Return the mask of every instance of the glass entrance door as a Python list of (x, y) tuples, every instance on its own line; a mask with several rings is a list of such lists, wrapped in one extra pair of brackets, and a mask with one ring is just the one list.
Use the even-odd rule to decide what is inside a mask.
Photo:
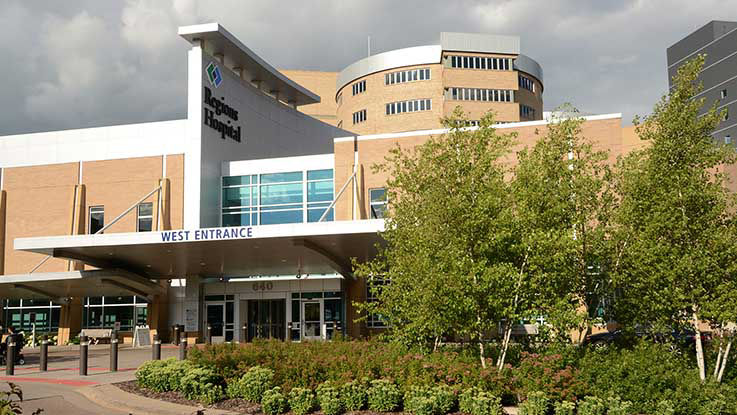
[(283, 340), (286, 332), (286, 303), (284, 299), (271, 299), (267, 300), (248, 300), (248, 313), (247, 317), (248, 323), (248, 336), (247, 340), (251, 341), (255, 338), (271, 338)]
[(211, 327), (211, 341), (214, 343), (219, 343), (225, 340), (224, 332), (225, 318), (225, 304), (221, 303), (208, 303), (206, 306), (206, 314), (205, 329), (206, 331), (208, 326)]
[(303, 331), (303, 338), (309, 340), (318, 340), (323, 338), (322, 327), (323, 327), (322, 314), (322, 300), (318, 301), (306, 301), (302, 302), (302, 315), (303, 319), (302, 323)]

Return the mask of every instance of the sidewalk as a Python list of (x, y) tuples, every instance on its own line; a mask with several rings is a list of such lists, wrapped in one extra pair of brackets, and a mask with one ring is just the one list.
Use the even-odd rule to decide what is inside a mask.
[[(88, 354), (88, 376), (79, 376), (79, 346), (49, 346), (48, 365), (48, 372), (39, 371), (39, 349), (23, 348), (26, 365), (15, 365), (15, 376), (5, 376), (5, 366), (0, 367), (0, 379), (3, 389), (8, 389), (4, 382), (13, 382), (22, 388), (24, 401), (20, 406), (29, 413), (38, 408), (44, 409), (44, 413), (65, 415), (108, 414), (196, 414), (198, 408), (174, 404), (127, 393), (111, 384), (135, 379), (135, 370), (142, 363), (151, 359), (151, 348), (133, 348), (126, 344), (119, 348), (118, 361), (118, 372), (109, 372), (110, 345), (91, 345)], [(161, 354), (162, 359), (179, 355), (176, 347), (162, 347)], [(228, 412), (208, 409), (203, 414), (228, 414)]]

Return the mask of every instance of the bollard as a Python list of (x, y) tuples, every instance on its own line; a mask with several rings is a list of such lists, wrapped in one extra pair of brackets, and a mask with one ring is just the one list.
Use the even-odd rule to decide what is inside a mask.
[(206, 331), (206, 344), (211, 344), (212, 340), (212, 326), (208, 325)]
[(15, 355), (15, 351), (16, 347), (15, 338), (14, 334), (9, 343), (7, 343), (6, 362), (6, 375), (10, 376), (14, 376)]
[(110, 353), (110, 372), (118, 372), (118, 343), (119, 341), (117, 337), (117, 332), (113, 331), (110, 344), (111, 348)]
[(48, 336), (44, 335), (42, 341), (41, 340), (40, 359), (40, 371), (47, 371), (48, 367)]
[(187, 353), (186, 351), (187, 345), (187, 341), (186, 339), (182, 339), (179, 344), (179, 360), (186, 360)]
[(244, 324), (242, 327), (242, 336), (240, 340), (241, 343), (245, 343), (247, 340), (247, 325)]
[(161, 342), (159, 338), (158, 334), (155, 334), (153, 338), (152, 357), (153, 360), (161, 360)]
[(80, 376), (87, 376), (88, 368), (88, 337), (85, 335), (80, 336), (80, 353), (79, 372)]
[(181, 341), (180, 336), (180, 327), (178, 324), (174, 326), (174, 343), (175, 345), (179, 345)]

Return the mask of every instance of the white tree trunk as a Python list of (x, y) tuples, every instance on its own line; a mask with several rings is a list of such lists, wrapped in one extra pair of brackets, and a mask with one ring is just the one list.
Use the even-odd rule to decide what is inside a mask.
[(479, 347), (481, 364), (482, 368), (486, 369), (486, 361), (484, 356), (485, 350), (483, 340), (483, 334), (479, 332)]
[(716, 360), (714, 367), (713, 375), (713, 379), (715, 380), (719, 377), (718, 376), (720, 370), (724, 348), (724, 335), (723, 330), (720, 336), (720, 342), (718, 354)]
[(726, 349), (724, 355), (722, 356), (722, 360), (721, 365), (717, 379), (717, 382), (721, 383), (725, 369), (726, 366), (728, 361), (729, 354), (731, 347), (732, 343), (732, 339), (731, 337), (729, 341), (728, 341)]
[(697, 364), (699, 369), (699, 373), (700, 379), (703, 383), (706, 379), (706, 370), (705, 366), (703, 345), (701, 339), (701, 331), (699, 325), (699, 321), (698, 316), (695, 311), (693, 314), (693, 322), (692, 322), (695, 332), (696, 352)]
[(503, 368), (511, 336), (512, 328), (512, 324), (508, 321), (504, 335), (502, 345), (502, 349), (500, 353), (499, 357), (497, 361), (497, 369), (500, 373)]

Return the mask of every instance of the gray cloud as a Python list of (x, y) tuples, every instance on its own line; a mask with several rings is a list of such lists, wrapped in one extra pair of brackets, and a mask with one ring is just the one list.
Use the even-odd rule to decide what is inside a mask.
[(0, 12), (0, 48), (5, 64), (0, 67), (3, 92), (0, 96), (0, 134), (5, 134), (179, 118), (186, 116), (186, 42), (176, 35), (176, 26), (217, 20), (275, 67), (336, 71), (367, 54), (366, 38), (371, 35), (372, 53), (410, 46), (437, 43), (440, 31), (462, 31), (520, 35), (524, 52), (539, 61), (545, 70), (545, 106), (548, 110), (568, 101), (588, 113), (622, 112), (627, 123), (636, 114), (646, 114), (667, 87), (665, 48), (710, 20), (732, 20), (737, 18), (737, 2), (672, 0), (588, 1), (576, 0), (542, 2), (537, 0), (491, 1), (457, 0), (449, 2), (372, 0), (262, 1), (129, 0), (125, 2), (75, 1), (24, 2), (19, 0), (6, 0)]

